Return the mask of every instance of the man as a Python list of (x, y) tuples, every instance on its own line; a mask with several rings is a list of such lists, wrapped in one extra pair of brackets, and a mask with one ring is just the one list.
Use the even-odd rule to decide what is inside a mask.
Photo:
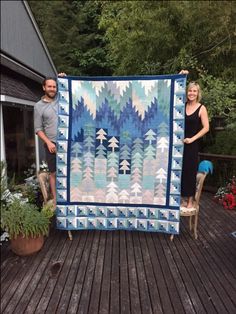
[[(54, 208), (56, 208), (56, 148), (57, 126), (58, 121), (57, 110), (58, 105), (57, 88), (57, 82), (56, 78), (50, 78), (52, 77), (44, 79), (42, 86), (45, 94), (40, 101), (35, 104), (34, 113), (34, 120), (35, 132), (41, 139), (44, 143), (46, 159), (48, 166), (50, 174), (50, 186), (53, 198)], [(57, 76), (65, 76), (65, 73), (61, 73)]]

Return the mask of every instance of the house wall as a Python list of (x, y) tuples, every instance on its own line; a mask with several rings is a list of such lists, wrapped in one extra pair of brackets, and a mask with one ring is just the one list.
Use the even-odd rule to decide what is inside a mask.
[(57, 76), (57, 71), (27, 2), (19, 0), (15, 1), (4, 1), (0, 1), (1, 27), (1, 73), (0, 114), (0, 160), (6, 160), (8, 167), (8, 172), (14, 173), (20, 177), (24, 177), (24, 171), (28, 169), (32, 162), (36, 162), (37, 170), (42, 159), (44, 159), (44, 151), (42, 143), (34, 133), (33, 120), (33, 110), (35, 102), (38, 101), (43, 94), (41, 83), (45, 76)]
[(55, 76), (56, 70), (54, 66), (45, 44), (42, 41), (42, 37), (39, 32), (27, 3), (23, 1), (1, 1), (1, 51), (14, 59), (19, 61), (33, 70), (46, 76)]

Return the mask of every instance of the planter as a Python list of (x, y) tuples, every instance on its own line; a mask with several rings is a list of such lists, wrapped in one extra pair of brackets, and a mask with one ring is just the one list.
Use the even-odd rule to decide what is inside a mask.
[(28, 238), (23, 236), (24, 235), (21, 235), (14, 239), (11, 239), (11, 248), (14, 253), (21, 256), (25, 256), (33, 254), (39, 251), (42, 247), (44, 243), (44, 237), (43, 235), (35, 238), (29, 237)]

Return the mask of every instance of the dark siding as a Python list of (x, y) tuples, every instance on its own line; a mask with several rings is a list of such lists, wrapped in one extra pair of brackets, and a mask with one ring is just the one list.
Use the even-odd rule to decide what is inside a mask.
[(55, 73), (52, 65), (32, 22), (30, 17), (24, 4), (22, 1), (1, 1), (1, 50), (27, 66), (32, 69), (46, 76), (50, 76), (55, 75)]

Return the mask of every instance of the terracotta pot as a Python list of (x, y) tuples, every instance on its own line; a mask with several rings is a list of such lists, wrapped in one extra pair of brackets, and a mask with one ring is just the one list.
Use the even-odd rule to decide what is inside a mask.
[(42, 247), (44, 243), (44, 236), (40, 236), (35, 238), (29, 237), (27, 238), (21, 235), (20, 234), (17, 238), (13, 239), (11, 239), (11, 248), (14, 253), (21, 256), (25, 256), (30, 255), (39, 251)]

